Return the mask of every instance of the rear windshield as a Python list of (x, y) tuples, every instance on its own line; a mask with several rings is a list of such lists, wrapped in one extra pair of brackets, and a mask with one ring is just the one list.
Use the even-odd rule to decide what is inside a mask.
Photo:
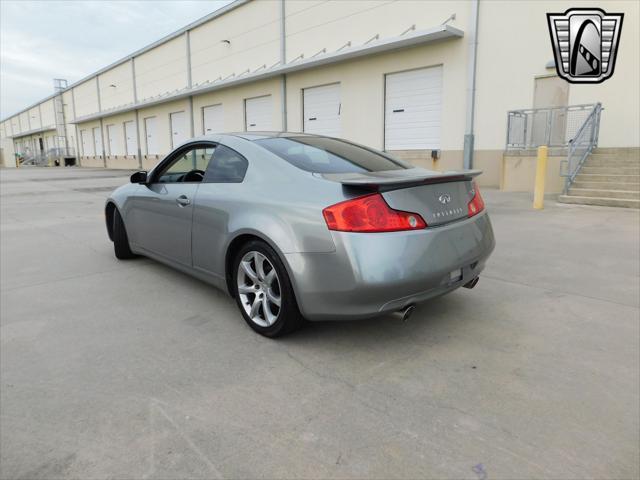
[(340, 173), (381, 171), (405, 169), (403, 165), (380, 153), (343, 141), (331, 138), (323, 137), (299, 136), (301, 137), (279, 137), (256, 140), (257, 143), (295, 166), (306, 171), (321, 173)]

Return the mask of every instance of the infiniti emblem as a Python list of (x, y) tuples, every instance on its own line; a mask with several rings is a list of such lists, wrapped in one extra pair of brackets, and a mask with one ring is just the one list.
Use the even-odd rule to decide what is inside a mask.
[(451, 202), (451, 198), (450, 194), (444, 193), (439, 196), (438, 199), (441, 204), (445, 205)]

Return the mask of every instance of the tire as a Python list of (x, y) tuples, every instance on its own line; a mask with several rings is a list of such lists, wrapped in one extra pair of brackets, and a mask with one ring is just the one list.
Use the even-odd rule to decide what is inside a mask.
[[(236, 254), (233, 264), (233, 281), (232, 285), (237, 305), (244, 319), (253, 330), (266, 337), (275, 338), (292, 332), (303, 326), (304, 320), (299, 310), (289, 277), (283, 263), (275, 251), (267, 243), (257, 240), (246, 243)], [(256, 267), (257, 262), (262, 262), (262, 269)], [(255, 308), (255, 316), (251, 316)], [(279, 307), (276, 300), (280, 302)]]
[(113, 218), (113, 239), (115, 257), (122, 260), (135, 258), (136, 256), (130, 249), (128, 238), (123, 220), (118, 210), (115, 208)]

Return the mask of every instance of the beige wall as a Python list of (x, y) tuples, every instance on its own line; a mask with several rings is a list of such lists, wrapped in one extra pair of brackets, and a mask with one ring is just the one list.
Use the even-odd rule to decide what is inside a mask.
[(30, 130), (29, 114), (28, 110), (27, 112), (24, 112), (19, 115), (19, 131), (22, 132), (26, 132)]
[(80, 117), (92, 114), (98, 112), (97, 80), (97, 76), (73, 88), (75, 101), (76, 115)]
[[(505, 191), (528, 192), (533, 192), (537, 160), (536, 156), (518, 156), (504, 155), (502, 169), (502, 175), (500, 188)], [(545, 193), (558, 193), (562, 192), (564, 185), (564, 178), (559, 176), (560, 162), (567, 158), (563, 156), (549, 156), (547, 162), (547, 168), (545, 178)]]
[(133, 103), (134, 99), (133, 84), (133, 78), (131, 62), (126, 62), (105, 72), (99, 76), (101, 109), (106, 110)]
[(27, 111), (29, 128), (31, 130), (38, 129), (42, 127), (40, 116), (40, 113), (38, 107), (34, 107)]
[(187, 78), (186, 37), (183, 35), (138, 56), (135, 60), (137, 99), (142, 100), (184, 88), (187, 86)]
[(40, 105), (41, 121), (41, 126), (44, 127), (55, 126), (56, 118), (55, 120), (55, 116), (54, 99), (49, 99), (51, 100), (46, 101)]
[(371, 0), (343, 0), (317, 1), (295, 0), (286, 2), (286, 38), (287, 60), (290, 61), (302, 54), (307, 58), (325, 48), (330, 52), (335, 51), (349, 41), (354, 45), (361, 45), (377, 34), (382, 38), (396, 37), (415, 24), (417, 30), (435, 27), (455, 12), (458, 18), (450, 24), (464, 29), (468, 21), (471, 2), (457, 1), (431, 1), (427, 2), (408, 0), (401, 0), (394, 2)]
[[(252, 71), (264, 65), (270, 67), (280, 60), (280, 2), (276, 0), (263, 0), (255, 2), (251, 2), (224, 15), (218, 19), (193, 29), (190, 34), (192, 77), (193, 84), (200, 84), (220, 78), (225, 78), (233, 74), (239, 75), (248, 69)], [(230, 40), (230, 45), (221, 40)]]

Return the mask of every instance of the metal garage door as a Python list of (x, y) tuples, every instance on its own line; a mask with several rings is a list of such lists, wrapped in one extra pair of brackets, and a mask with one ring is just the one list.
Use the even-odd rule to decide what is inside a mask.
[(341, 120), (340, 122), (341, 108), (340, 84), (334, 84), (317, 87), (307, 88), (303, 90), (303, 109), (304, 123), (303, 128), (305, 132), (336, 137), (340, 137), (341, 133)]
[(174, 148), (180, 144), (188, 139), (187, 131), (186, 116), (184, 111), (180, 112), (170, 113), (170, 121), (172, 136), (172, 148)]
[(93, 130), (94, 152), (94, 156), (101, 156), (103, 153), (103, 145), (101, 129), (98, 127), (94, 127)]
[(156, 117), (149, 117), (144, 120), (145, 127), (146, 149), (146, 153), (149, 155), (158, 154), (159, 152), (157, 146), (157, 127)]
[(128, 121), (124, 123), (125, 137), (126, 155), (137, 155), (138, 148), (137, 133), (136, 127), (134, 121)]
[(203, 108), (203, 133), (205, 134), (220, 133), (224, 131), (223, 120), (223, 108), (221, 104), (209, 106)]
[(87, 130), (80, 130), (81, 137), (82, 149), (82, 156), (91, 156), (95, 155), (93, 148), (93, 143), (90, 137), (90, 132)]
[(407, 150), (440, 149), (441, 114), (442, 96), (442, 66), (428, 68), (386, 75), (385, 92), (385, 150)]
[(247, 131), (268, 131), (273, 130), (272, 123), (272, 99), (271, 95), (254, 98), (245, 99), (245, 118), (246, 122), (245, 129)]
[(108, 146), (109, 148), (108, 153), (110, 156), (123, 155), (122, 149), (121, 134), (120, 130), (117, 125), (107, 125), (107, 132)]

